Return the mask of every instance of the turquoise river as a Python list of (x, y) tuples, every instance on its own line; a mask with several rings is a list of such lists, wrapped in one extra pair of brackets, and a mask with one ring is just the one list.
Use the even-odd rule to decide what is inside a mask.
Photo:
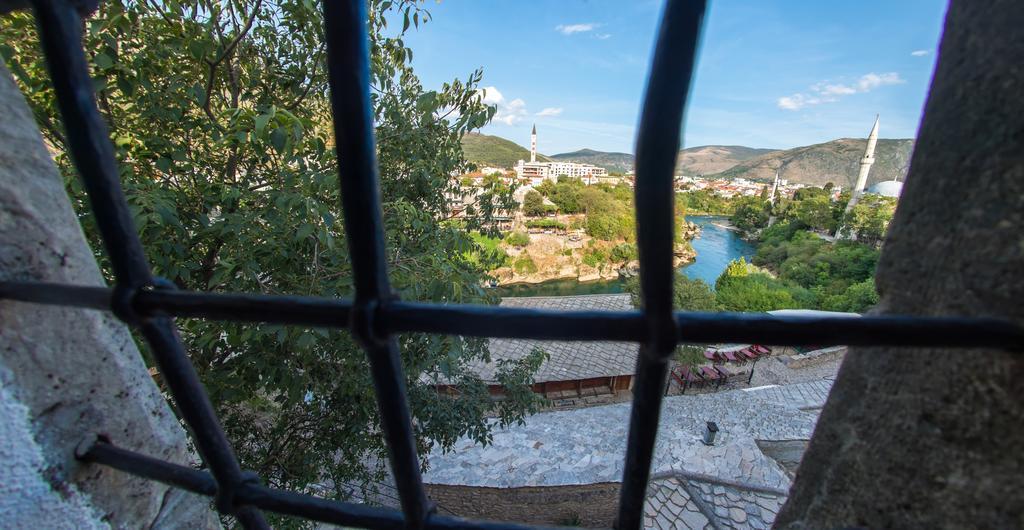
[[(701, 233), (692, 243), (697, 255), (696, 261), (679, 268), (678, 272), (690, 278), (701, 279), (713, 288), (715, 281), (730, 261), (743, 257), (749, 259), (753, 254), (754, 250), (752, 246), (737, 236), (735, 232), (726, 228), (728, 224), (727, 218), (712, 216), (688, 216), (687, 219), (701, 227)], [(565, 279), (548, 281), (536, 284), (514, 284), (496, 288), (496, 292), (502, 297), (548, 296), (618, 293), (623, 291), (623, 280), (580, 282), (576, 280)]]

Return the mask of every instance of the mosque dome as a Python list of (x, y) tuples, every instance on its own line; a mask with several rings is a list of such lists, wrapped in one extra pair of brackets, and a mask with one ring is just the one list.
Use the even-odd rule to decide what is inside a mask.
[(897, 181), (883, 181), (870, 186), (867, 191), (869, 193), (875, 194), (887, 197), (899, 198), (900, 194), (904, 183)]

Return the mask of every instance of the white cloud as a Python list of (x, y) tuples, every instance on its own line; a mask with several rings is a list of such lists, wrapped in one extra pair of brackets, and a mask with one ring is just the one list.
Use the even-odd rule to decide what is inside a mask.
[(928, 55), (930, 50), (926, 50), (922, 49), (920, 50), (916, 50), (912, 51), (910, 55), (915, 57), (919, 57)]
[(548, 107), (541, 110), (540, 112), (536, 113), (536, 116), (541, 117), (554, 116), (558, 116), (563, 112), (563, 108)]
[(595, 37), (601, 40), (605, 40), (610, 38), (613, 35), (605, 33), (604, 33), (600, 33), (595, 35)]
[(498, 109), (492, 121), (499, 122), (509, 125), (514, 125), (522, 121), (528, 114), (525, 101), (519, 98), (513, 99), (509, 101), (505, 97), (496, 87), (488, 86), (481, 89), (482, 102), (488, 105), (495, 105)]
[(799, 93), (777, 99), (777, 107), (784, 110), (798, 110), (804, 107), (839, 101), (841, 97), (860, 93), (866, 93), (883, 86), (906, 83), (897, 72), (891, 72), (879, 74), (872, 72), (861, 76), (854, 84), (845, 84), (821, 82), (811, 86), (809, 93)]
[(483, 99), (482, 98), (483, 103), (490, 105), (498, 105), (504, 101), (504, 96), (496, 87), (491, 86), (485, 87), (482, 91)]
[(857, 89), (853, 88), (854, 87), (838, 84), (831, 84), (822, 86), (818, 92), (827, 96), (832, 96), (851, 95), (857, 93)]
[(878, 74), (872, 73), (866, 74), (859, 79), (857, 83), (858, 92), (867, 92), (881, 86), (906, 83), (895, 71), (889, 73)]
[(509, 125), (513, 125), (519, 123), (527, 116), (526, 105), (524, 100), (518, 98), (510, 101), (507, 105), (503, 106), (499, 105), (498, 110), (493, 121), (498, 121)]
[(598, 27), (598, 24), (592, 23), (582, 23), (578, 24), (560, 25), (555, 27), (555, 30), (567, 35), (571, 35), (577, 33), (582, 33), (591, 31)]

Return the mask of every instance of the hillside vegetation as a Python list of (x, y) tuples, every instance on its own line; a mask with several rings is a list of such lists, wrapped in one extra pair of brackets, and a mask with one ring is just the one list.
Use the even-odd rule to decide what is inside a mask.
[[(518, 160), (529, 160), (530, 156), (529, 150), (512, 141), (496, 136), (487, 135), (476, 133), (470, 133), (463, 136), (462, 141), (463, 152), (467, 160), (479, 166), (488, 166), (510, 168), (515, 165)], [(538, 161), (551, 161), (548, 157), (538, 154)]]
[[(710, 176), (728, 178), (738, 177), (767, 180), (773, 178), (777, 169), (781, 177), (791, 182), (822, 186), (830, 182), (849, 190), (855, 183), (860, 159), (866, 147), (866, 140), (843, 138), (824, 143), (768, 153), (737, 164), (731, 168)], [(875, 161), (869, 174), (868, 185), (883, 181), (905, 177), (913, 147), (913, 139), (879, 139), (875, 153)]]

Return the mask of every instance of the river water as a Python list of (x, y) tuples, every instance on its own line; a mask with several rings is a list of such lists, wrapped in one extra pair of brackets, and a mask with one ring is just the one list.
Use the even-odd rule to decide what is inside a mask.
[[(743, 257), (748, 259), (754, 254), (754, 248), (736, 235), (734, 231), (725, 228), (728, 218), (713, 216), (686, 216), (688, 220), (702, 227), (700, 235), (692, 243), (697, 254), (696, 261), (679, 268), (678, 272), (690, 278), (701, 279), (713, 288), (715, 281), (730, 261)], [(604, 281), (582, 282), (571, 279), (561, 279), (548, 281), (536, 284), (516, 284), (498, 287), (495, 292), (503, 297), (546, 296), (561, 296), (587, 294), (603, 294), (623, 292), (623, 279)]]

